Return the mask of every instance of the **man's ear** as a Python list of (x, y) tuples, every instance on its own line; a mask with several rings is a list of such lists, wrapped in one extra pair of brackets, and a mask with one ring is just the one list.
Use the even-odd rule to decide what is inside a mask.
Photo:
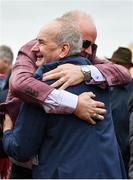
[(68, 56), (70, 49), (70, 45), (67, 43), (63, 43), (61, 46), (61, 51), (59, 56), (60, 58), (64, 58), (64, 57)]

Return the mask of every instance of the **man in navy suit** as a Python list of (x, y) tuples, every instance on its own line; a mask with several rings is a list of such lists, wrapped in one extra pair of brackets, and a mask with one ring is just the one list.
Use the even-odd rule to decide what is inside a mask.
[[(68, 91), (78, 95), (89, 90), (96, 94), (96, 100), (104, 102), (107, 113), (105, 114), (104, 121), (97, 121), (96, 125), (89, 124), (74, 115), (47, 114), (39, 107), (24, 103), (21, 107), (21, 109), (13, 131), (11, 128), (11, 122), (6, 119), (4, 123), (4, 136), (3, 141), (6, 152), (12, 157), (20, 161), (27, 161), (37, 155), (36, 161), (33, 166), (33, 178), (45, 178), (49, 179), (60, 178), (104, 178), (126, 178), (121, 157), (116, 139), (112, 120), (110, 104), (110, 93), (109, 89), (102, 89), (93, 85), (87, 85), (84, 83), (80, 83), (79, 85), (73, 86), (66, 89)], [(82, 40), (79, 32), (76, 27), (71, 26), (68, 22), (59, 19), (42, 28), (37, 37), (37, 42), (33, 48), (37, 51), (38, 56), (37, 63), (41, 63), (45, 64), (38, 69), (35, 74), (35, 78), (42, 80), (43, 73), (53, 69), (59, 65), (67, 63), (70, 63), (78, 65), (91, 65), (90, 61), (86, 58), (79, 56), (82, 46)], [(55, 81), (47, 81), (48, 85)]]

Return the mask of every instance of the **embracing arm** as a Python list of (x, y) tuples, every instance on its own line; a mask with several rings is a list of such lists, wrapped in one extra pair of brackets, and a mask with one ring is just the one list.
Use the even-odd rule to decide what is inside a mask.
[[(97, 84), (101, 87), (110, 86), (121, 85), (128, 84), (132, 79), (130, 74), (128, 70), (124, 67), (120, 65), (116, 64), (113, 63), (108, 60), (105, 59), (103, 60), (96, 58), (93, 63), (95, 65), (89, 65), (89, 69), (91, 72), (91, 74), (92, 82), (89, 83)], [(64, 64), (57, 67), (57, 68), (48, 72), (43, 75), (43, 80), (57, 79), (57, 81), (51, 86), (54, 87), (59, 87), (60, 85), (60, 89), (64, 89), (70, 86), (72, 86), (84, 81), (84, 77), (82, 72), (81, 71), (81, 66), (79, 66), (71, 64)]]
[(126, 68), (121, 65), (115, 64), (106, 59), (100, 59), (96, 58), (93, 63), (94, 63), (95, 67), (97, 67), (99, 70), (104, 76), (108, 85), (111, 86), (119, 85), (123, 85), (127, 84), (132, 81), (131, 75), (130, 74), (127, 68)]

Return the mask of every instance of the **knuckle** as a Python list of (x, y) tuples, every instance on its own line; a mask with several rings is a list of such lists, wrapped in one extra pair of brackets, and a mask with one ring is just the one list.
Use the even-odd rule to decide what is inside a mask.
[(70, 78), (68, 74), (66, 74), (64, 78), (65, 80), (69, 80)]
[(72, 84), (73, 82), (73, 80), (68, 78), (67, 80), (68, 84)]
[(62, 71), (62, 67), (58, 66), (57, 69), (59, 72)]

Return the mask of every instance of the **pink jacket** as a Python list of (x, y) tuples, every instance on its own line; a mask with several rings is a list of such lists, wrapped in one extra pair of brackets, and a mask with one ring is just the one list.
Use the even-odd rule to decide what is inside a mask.
[(103, 59), (95, 58), (93, 62), (93, 63), (99, 70), (104, 76), (107, 82), (108, 86), (124, 85), (127, 84), (132, 81), (131, 75), (130, 74), (128, 70), (128, 69), (121, 65), (115, 64), (110, 61), (106, 59)]

